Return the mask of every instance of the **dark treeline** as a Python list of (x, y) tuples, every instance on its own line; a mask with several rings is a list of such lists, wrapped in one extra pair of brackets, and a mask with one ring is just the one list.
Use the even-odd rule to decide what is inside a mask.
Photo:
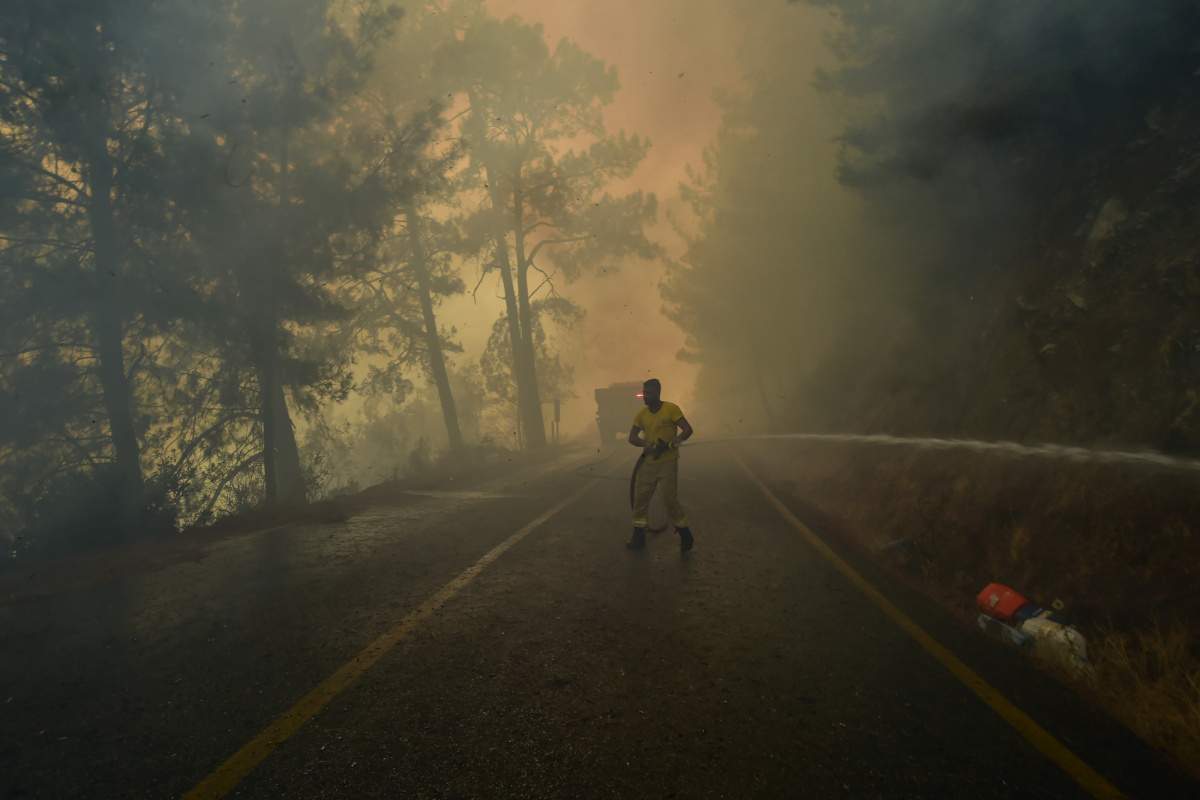
[[(993, 3), (980, 0), (814, 0), (761, 12), (745, 60), (750, 83), (724, 99), (725, 118), (719, 138), (685, 192), (701, 222), (666, 286), (669, 308), (689, 336), (688, 354), (703, 364), (697, 396), (728, 417), (764, 427), (996, 437), (1088, 443), (1102, 441), (1193, 451), (1200, 448), (1200, 242), (1193, 220), (1200, 179), (1196, 134), (1200, 127), (1200, 9), (1185, 0), (1140, 4), (1121, 0)], [(805, 22), (817, 10), (827, 22), (828, 57), (816, 70)], [(817, 176), (836, 169), (841, 192), (822, 192)], [(834, 139), (839, 153), (820, 160)]]
[[(512, 403), (528, 447), (546, 444), (540, 394), (571, 378), (547, 342), (543, 319), (568, 324), (581, 312), (554, 290), (587, 270), (656, 251), (643, 232), (656, 213), (653, 196), (610, 194), (609, 182), (628, 176), (646, 153), (647, 141), (605, 131), (600, 111), (619, 86), (614, 70), (566, 41), (550, 49), (539, 26), (490, 17), (479, 0), (393, 4), (379, 0), (96, 0), (10, 0), (0, 12), (0, 526), (7, 537), (36, 542), (84, 529), (95, 537), (199, 523), (243, 507), (310, 500), (320, 481), (300, 431), (329, 432), (321, 410), (353, 392), (392, 409), (416, 394), (434, 402), (449, 450), (460, 453), (478, 440), (485, 391)], [(454, 331), (437, 320), (441, 299), (464, 290), (467, 264), (481, 280), (494, 277), (507, 307), (495, 330), (503, 333), (477, 368), (453, 364)], [(389, 426), (382, 418), (368, 436), (381, 436)]]

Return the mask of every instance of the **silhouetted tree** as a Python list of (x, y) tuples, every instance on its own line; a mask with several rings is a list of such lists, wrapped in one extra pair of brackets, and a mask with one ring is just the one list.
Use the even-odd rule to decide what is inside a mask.
[[(618, 267), (627, 256), (654, 258), (659, 252), (644, 233), (656, 214), (655, 198), (638, 192), (613, 197), (606, 190), (611, 182), (631, 176), (650, 144), (640, 137), (606, 133), (602, 112), (618, 88), (616, 72), (565, 39), (550, 51), (540, 26), (528, 25), (515, 18), (502, 21), (489, 17), (477, 2), (452, 3), (452, 14), (462, 27), (457, 44), (444, 51), (442, 65), (456, 77), (469, 105), (461, 127), (473, 168), (482, 176), (488, 200), (473, 225), (488, 234), (494, 246), (488, 269), (499, 274), (505, 297), (507, 324), (518, 390), (518, 402), (526, 441), (533, 449), (546, 444), (535, 353), (536, 298), (540, 292), (554, 293), (556, 277), (567, 283), (586, 271)], [(585, 143), (584, 150), (569, 149)]]
[[(156, 310), (177, 279), (156, 257), (174, 225), (170, 210), (154, 194), (153, 178), (167, 164), (166, 143), (179, 127), (178, 96), (169, 79), (198, 69), (209, 31), (200, 19), (185, 39), (178, 24), (195, 16), (184, 2), (92, 2), (13, 0), (0, 11), (0, 228), (0, 250), (6, 275), (7, 371), (13, 397), (28, 396), (30, 380), (40, 383), (38, 396), (64, 395), (71, 398), (46, 419), (80, 459), (94, 466), (109, 457), (95, 450), (96, 435), (79, 435), (77, 419), (90, 416), (90, 431), (103, 431), (94, 418), (103, 417), (124, 525), (135, 525), (144, 500), (141, 433), (133, 375), (139, 364), (128, 362), (131, 333), (140, 346), (165, 320)], [(56, 373), (65, 391), (52, 393), (43, 382)], [(87, 412), (92, 392), (103, 406), (100, 412)]]

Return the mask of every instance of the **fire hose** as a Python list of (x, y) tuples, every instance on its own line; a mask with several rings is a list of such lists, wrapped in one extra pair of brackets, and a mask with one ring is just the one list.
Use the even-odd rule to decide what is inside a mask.
[[(630, 479), (629, 495), (630, 507), (632, 510), (635, 506), (637, 477), (639, 472), (647, 457), (647, 453), (644, 449), (635, 464)], [(656, 457), (659, 457), (670, 449), (670, 445), (666, 442), (659, 439), (651, 450)], [(666, 523), (659, 526), (647, 526), (648, 532), (658, 533), (664, 531), (667, 527)]]

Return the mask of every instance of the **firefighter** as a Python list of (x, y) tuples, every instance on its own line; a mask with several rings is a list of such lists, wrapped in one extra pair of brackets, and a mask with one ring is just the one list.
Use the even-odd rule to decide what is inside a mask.
[(633, 535), (626, 545), (631, 549), (641, 549), (645, 544), (645, 530), (648, 525), (648, 509), (655, 490), (661, 490), (670, 519), (680, 538), (681, 551), (691, 550), (694, 542), (685, 513), (678, 499), (678, 475), (679, 445), (693, 435), (693, 429), (677, 405), (661, 400), (661, 382), (655, 378), (643, 383), (643, 399), (645, 406), (635, 417), (628, 439), (629, 443), (643, 449), (635, 484), (633, 508)]

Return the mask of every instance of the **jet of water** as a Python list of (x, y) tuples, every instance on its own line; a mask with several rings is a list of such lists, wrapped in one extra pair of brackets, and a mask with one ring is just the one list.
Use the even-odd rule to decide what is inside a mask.
[[(752, 434), (736, 439), (783, 440), (907, 447), (932, 450), (967, 450), (980, 453), (989, 453), (1025, 457), (1049, 458), (1080, 463), (1120, 464), (1124, 465), (1149, 466), (1185, 471), (1200, 472), (1200, 460), (1176, 457), (1153, 451), (1128, 451), (1099, 449), (1053, 444), (1023, 444), (1015, 442), (923, 437), (903, 437), (884, 434), (843, 434), (782, 433), (778, 434)], [(695, 444), (723, 441), (714, 439), (695, 442)]]

